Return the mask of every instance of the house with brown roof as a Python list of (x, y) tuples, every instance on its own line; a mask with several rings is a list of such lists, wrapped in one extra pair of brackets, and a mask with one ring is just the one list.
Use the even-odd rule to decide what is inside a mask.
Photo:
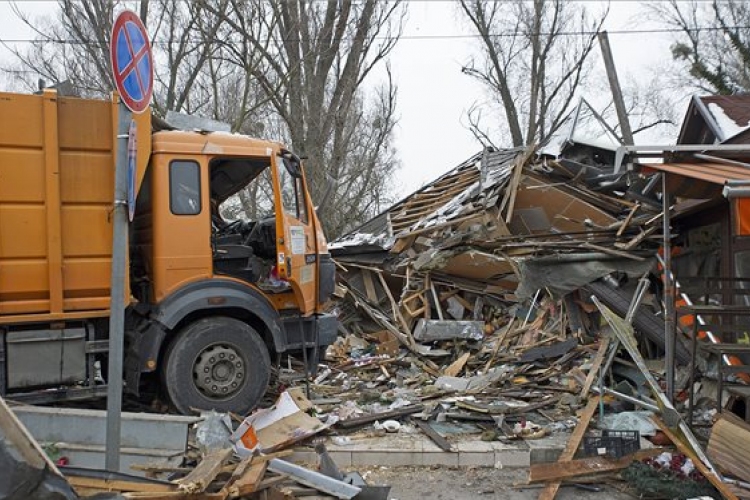
[(694, 95), (691, 100), (677, 140), (677, 144), (750, 144), (750, 95), (734, 95), (702, 96)]

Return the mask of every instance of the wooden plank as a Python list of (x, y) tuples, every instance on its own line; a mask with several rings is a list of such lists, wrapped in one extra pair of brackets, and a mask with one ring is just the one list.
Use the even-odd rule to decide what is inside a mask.
[(391, 249), (389, 253), (397, 254), (403, 251), (408, 249), (413, 244), (416, 239), (416, 236), (409, 236), (397, 239)]
[(581, 393), (580, 393), (582, 397), (586, 397), (597, 375), (605, 357), (609, 347), (611, 338), (608, 336), (603, 338), (584, 383)]
[(441, 435), (433, 428), (431, 427), (429, 423), (418, 419), (412, 419), (412, 422), (426, 435), (439, 447), (444, 451), (451, 452), (455, 451), (452, 445)]
[(407, 233), (400, 234), (394, 229), (394, 233), (397, 233), (398, 237), (403, 238), (411, 236), (415, 236), (441, 229), (448, 226), (453, 226), (468, 221), (482, 217), (485, 214), (482, 212), (473, 212), (463, 216), (454, 218), (442, 223), (432, 225), (428, 227), (424, 227)]
[(263, 479), (256, 487), (255, 492), (258, 492), (270, 488), (274, 487), (279, 484), (287, 480), (289, 476), (283, 475), (278, 475)]
[(61, 476), (60, 472), (56, 466), (49, 458), (26, 428), (6, 404), (2, 397), (0, 397), (0, 439), (2, 439), (4, 446), (15, 448), (15, 455), (29, 466), (41, 471), (46, 468), (56, 475)]
[(180, 490), (191, 494), (203, 492), (220, 472), (223, 462), (231, 456), (233, 452), (232, 447), (211, 451), (198, 465), (195, 469), (185, 477), (175, 481), (179, 486)]
[(381, 285), (385, 291), (388, 298), (390, 302), (393, 313), (395, 318), (400, 324), (409, 339), (409, 340), (412, 345), (414, 344), (414, 340), (412, 336), (410, 327), (401, 313), (400, 309), (397, 304), (392, 294), (384, 277), (382, 272), (377, 272)]
[(691, 447), (687, 445), (657, 416), (653, 414), (652, 419), (656, 424), (679, 450), (679, 451), (692, 460), (695, 466), (701, 473), (723, 496), (727, 500), (738, 500), (738, 498), (724, 482), (704, 464)]
[(118, 479), (112, 479), (89, 477), (68, 475), (66, 478), (69, 484), (77, 490), (80, 488), (92, 489), (101, 492), (133, 492), (156, 493), (176, 493), (176, 486), (169, 484), (162, 484), (150, 482), (130, 481)]
[(233, 480), (231, 485), (225, 486), (230, 498), (238, 498), (249, 494), (255, 492), (263, 479), (268, 463), (267, 459), (257, 463), (253, 463), (237, 477)]
[[(498, 405), (493, 405), (465, 400), (456, 401), (455, 405), (459, 408), (463, 408), (474, 412), (486, 414), (496, 414), (513, 415), (526, 413), (540, 409), (557, 403), (562, 398), (558, 395), (548, 397), (541, 401), (530, 403), (525, 406), (513, 407), (502, 407)], [(473, 389), (465, 393), (472, 393), (477, 391)]]
[(618, 459), (603, 457), (593, 457), (563, 462), (536, 464), (532, 464), (530, 468), (529, 483), (562, 480), (580, 476), (616, 471), (626, 468), (633, 462), (658, 455), (663, 452), (663, 448), (645, 449)]
[(452, 377), (456, 377), (463, 369), (470, 356), (470, 352), (466, 352), (455, 361), (443, 371), (444, 375)]
[(424, 410), (424, 407), (421, 403), (400, 408), (395, 410), (342, 420), (338, 421), (335, 425), (342, 428), (351, 428), (356, 427), (380, 420), (402, 417), (411, 414)]
[[(588, 402), (581, 415), (579, 422), (571, 435), (565, 448), (561, 454), (558, 462), (571, 462), (582, 440), (592, 418), (598, 407), (600, 397), (592, 397)], [(540, 500), (553, 500), (555, 497), (561, 485), (561, 481), (557, 480), (549, 484), (543, 489), (538, 498)]]
[(435, 304), (439, 319), (441, 321), (445, 319), (440, 302), (439, 296), (433, 283), (430, 279), (430, 285), (429, 285)]
[(371, 272), (363, 269), (361, 271), (366, 293), (367, 297), (374, 304), (379, 304), (379, 299), (375, 289), (375, 287)]
[(506, 212), (505, 223), (510, 224), (513, 215), (516, 197), (519, 186), (524, 165), (535, 150), (536, 146), (529, 146), (525, 153), (516, 157), (512, 175), (510, 181), (506, 187), (504, 195), (499, 208), (501, 213), (505, 209), (507, 208)]
[(220, 493), (203, 493), (191, 495), (184, 492), (126, 492), (121, 494), (121, 498), (145, 500), (223, 500), (226, 498)]
[(718, 468), (729, 473), (746, 482), (750, 482), (750, 444), (750, 425), (731, 413), (723, 411), (713, 426), (706, 452)]
[(620, 238), (626, 229), (630, 224), (635, 214), (641, 206), (640, 202), (636, 202), (636, 203), (631, 210), (628, 215), (625, 219), (621, 224), (616, 234), (616, 238)]

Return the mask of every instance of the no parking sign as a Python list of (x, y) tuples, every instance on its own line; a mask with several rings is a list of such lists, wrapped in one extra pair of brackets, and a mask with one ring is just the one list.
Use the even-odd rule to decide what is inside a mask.
[(149, 106), (153, 91), (153, 59), (146, 29), (139, 17), (133, 11), (125, 10), (119, 14), (113, 25), (110, 46), (111, 66), (116, 87), (124, 104), (134, 113), (141, 113)]

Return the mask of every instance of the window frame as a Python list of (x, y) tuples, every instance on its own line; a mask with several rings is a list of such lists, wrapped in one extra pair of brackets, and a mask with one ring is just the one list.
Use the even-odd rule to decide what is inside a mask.
[[(169, 206), (171, 214), (177, 216), (194, 216), (199, 215), (203, 212), (202, 193), (202, 185), (200, 165), (196, 160), (188, 159), (174, 159), (169, 162)], [(195, 170), (197, 174), (197, 198), (198, 204), (197, 211), (187, 213), (175, 211), (174, 181), (175, 164), (188, 164), (195, 167)]]

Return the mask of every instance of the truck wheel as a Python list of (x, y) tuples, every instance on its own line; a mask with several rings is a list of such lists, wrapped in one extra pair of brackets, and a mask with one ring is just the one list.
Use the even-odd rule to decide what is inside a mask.
[(190, 414), (192, 408), (222, 411), (231, 411), (241, 415), (247, 414), (257, 405), (264, 394), (270, 378), (270, 357), (262, 338), (252, 327), (238, 320), (227, 317), (210, 317), (193, 322), (180, 331), (167, 350), (162, 371), (162, 381), (166, 392), (175, 408), (182, 414)]

